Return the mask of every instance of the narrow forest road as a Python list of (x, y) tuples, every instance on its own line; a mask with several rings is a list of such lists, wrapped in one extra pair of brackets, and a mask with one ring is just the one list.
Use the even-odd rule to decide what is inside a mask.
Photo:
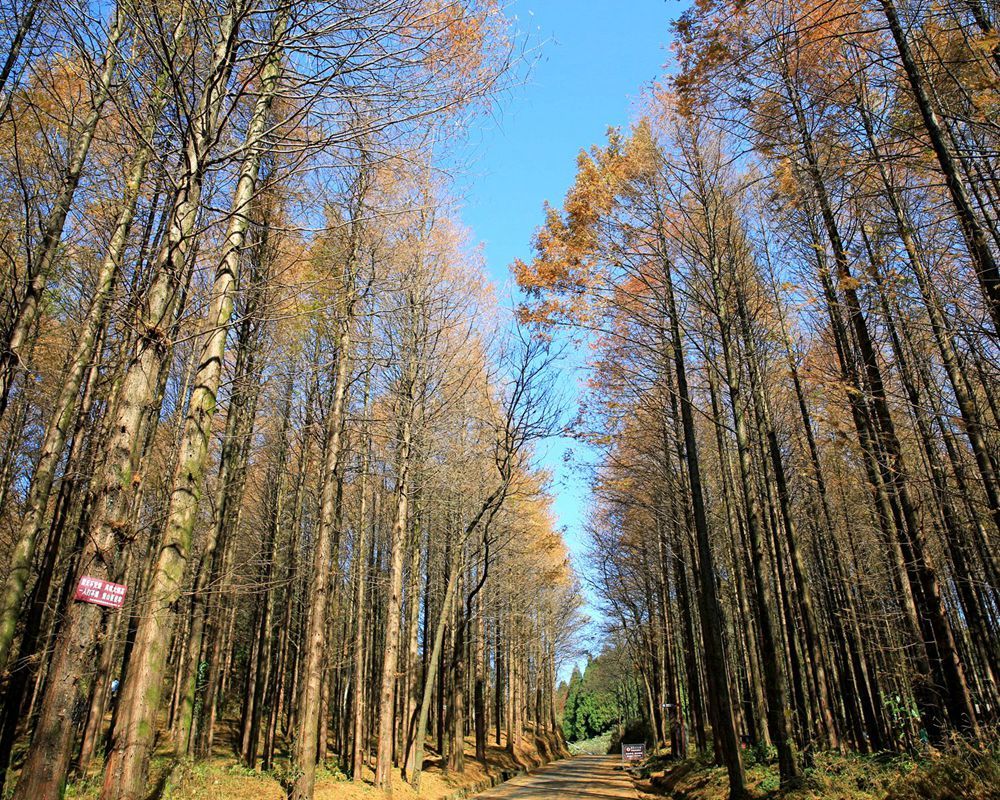
[(630, 777), (620, 769), (621, 760), (613, 756), (580, 756), (554, 763), (525, 776), (514, 779), (487, 792), (474, 796), (482, 800), (548, 800), (552, 798), (581, 798), (585, 800), (610, 800), (620, 798), (635, 800), (638, 796)]

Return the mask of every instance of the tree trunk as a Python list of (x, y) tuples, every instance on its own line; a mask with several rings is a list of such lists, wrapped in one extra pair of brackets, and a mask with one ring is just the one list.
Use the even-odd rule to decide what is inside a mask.
[(435, 625), (432, 650), (427, 667), (415, 736), (413, 755), (409, 769), (408, 779), (413, 791), (419, 793), (427, 726), (437, 673), (437, 667), (440, 663), (444, 644), (444, 635), (448, 619), (451, 614), (458, 583), (458, 572), (457, 559), (454, 555), (449, 570), (449, 576), (438, 619)]
[(716, 734), (719, 738), (729, 779), (730, 796), (737, 800), (745, 795), (745, 777), (733, 709), (723, 635), (724, 625), (717, 589), (714, 562), (702, 487), (692, 404), (689, 391), (679, 316), (674, 294), (670, 264), (663, 249), (664, 290), (667, 302), (675, 372), (683, 432), (686, 465), (697, 546), (700, 575), (699, 598), (709, 686), (717, 712)]
[(137, 666), (123, 690), (118, 728), (106, 768), (102, 800), (138, 800), (144, 791), (166, 663), (165, 645), (171, 636), (198, 509), (227, 337), (240, 256), (250, 224), (249, 209), (255, 193), (263, 149), (263, 136), (281, 73), (281, 44), (286, 24), (284, 13), (279, 13), (274, 22), (271, 51), (261, 71), (261, 87), (246, 136), (248, 151), (241, 167), (223, 252), (214, 281), (208, 321), (209, 331), (201, 346), (201, 356), (188, 411), (170, 503), (156, 566), (147, 594), (149, 607), (139, 624), (132, 658)]
[[(354, 550), (355, 574), (353, 665), (352, 696), (353, 730), (350, 764), (352, 778), (356, 783), (363, 778), (364, 754), (366, 750), (365, 731), (366, 704), (365, 699), (365, 656), (366, 650), (365, 631), (368, 566), (367, 540), (369, 529), (367, 502), (368, 498), (368, 478), (371, 456), (370, 448), (366, 446), (361, 466), (360, 501), (357, 525), (358, 533)], [(369, 410), (370, 394), (370, 371), (366, 376), (364, 409)]]
[(391, 795), (392, 789), (391, 774), (392, 770), (395, 706), (400, 625), (400, 610), (410, 485), (411, 451), (415, 406), (416, 378), (414, 374), (416, 353), (408, 355), (411, 360), (404, 397), (400, 433), (400, 447), (398, 457), (399, 471), (396, 488), (396, 513), (390, 535), (390, 557), (387, 612), (379, 705), (379, 716), (375, 786)]

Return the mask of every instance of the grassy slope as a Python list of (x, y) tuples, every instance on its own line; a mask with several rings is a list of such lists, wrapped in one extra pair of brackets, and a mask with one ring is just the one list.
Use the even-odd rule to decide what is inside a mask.
[[(286, 797), (278, 774), (249, 770), (233, 762), (233, 758), (217, 751), (212, 760), (180, 765), (167, 777), (171, 762), (163, 756), (157, 758), (151, 768), (151, 784), (163, 783), (162, 800), (282, 800)], [(550, 760), (568, 755), (564, 750), (554, 752), (551, 744), (518, 747), (515, 759), (503, 748), (489, 746), (487, 756), (489, 771), (476, 761), (473, 741), (466, 740), (466, 771), (461, 774), (442, 772), (435, 753), (429, 752), (422, 777), (420, 794), (415, 793), (402, 779), (398, 770), (394, 772), (393, 797), (405, 800), (443, 800), (464, 788), (478, 785), (500, 772), (514, 773), (535, 768)], [(361, 782), (354, 783), (338, 770), (322, 769), (317, 778), (316, 800), (361, 800), (383, 797), (373, 786), (373, 772), (368, 768)], [(66, 800), (95, 800), (99, 792), (101, 775), (97, 769), (89, 778), (69, 785)]]
[[(787, 800), (1000, 800), (1000, 749), (981, 751), (966, 747), (959, 747), (946, 754), (938, 754), (915, 760), (905, 757), (883, 757), (843, 756), (831, 753), (818, 754), (812, 767), (806, 770), (802, 788), (782, 793), (779, 789), (777, 770), (773, 764), (752, 764), (747, 767), (748, 784), (754, 797)], [(645, 767), (639, 787), (647, 798), (670, 797), (676, 800), (724, 800), (728, 796), (725, 770), (697, 758), (678, 763), (654, 758)]]

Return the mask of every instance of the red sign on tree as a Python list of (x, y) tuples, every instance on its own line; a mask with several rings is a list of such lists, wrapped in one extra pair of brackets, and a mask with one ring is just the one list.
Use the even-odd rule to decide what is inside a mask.
[(78, 584), (74, 599), (104, 607), (113, 608), (122, 608), (126, 592), (126, 586), (83, 575)]

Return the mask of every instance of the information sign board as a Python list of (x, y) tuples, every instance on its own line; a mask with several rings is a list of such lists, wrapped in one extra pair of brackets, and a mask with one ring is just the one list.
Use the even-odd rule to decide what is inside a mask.
[(622, 758), (623, 762), (635, 762), (642, 761), (645, 756), (645, 743), (640, 743), (630, 744), (622, 743)]
[(126, 586), (83, 575), (78, 583), (74, 597), (75, 600), (89, 603), (108, 608), (122, 608), (126, 593)]

